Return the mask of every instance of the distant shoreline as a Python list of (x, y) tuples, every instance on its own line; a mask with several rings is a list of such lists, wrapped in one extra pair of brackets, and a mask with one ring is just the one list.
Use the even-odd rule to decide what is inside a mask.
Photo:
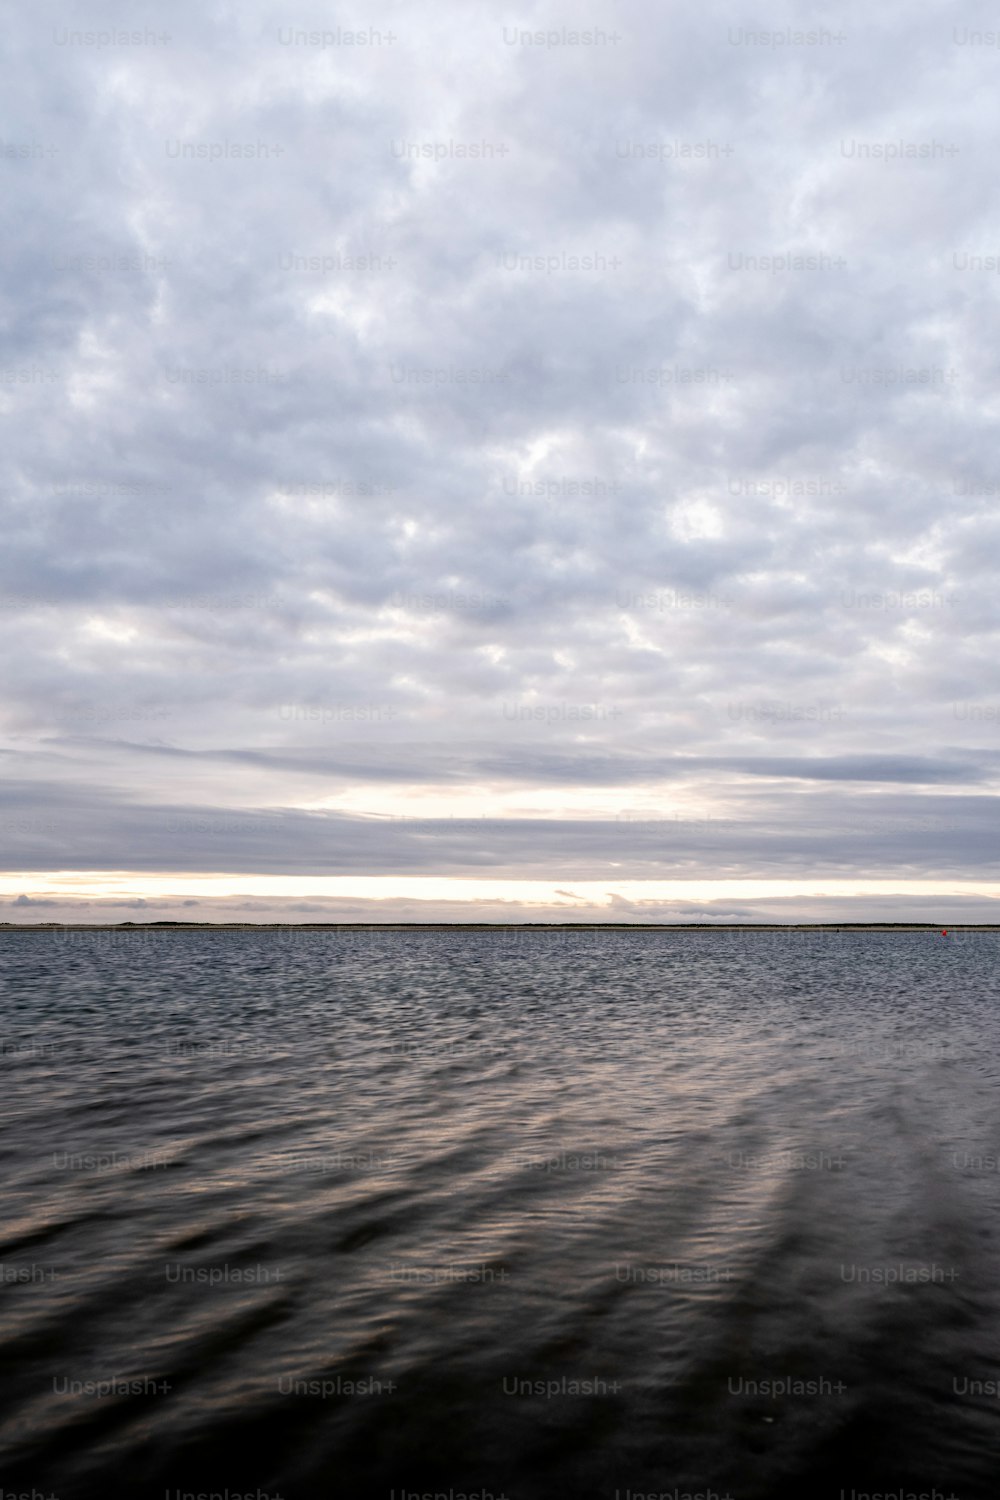
[(0, 923), (0, 932), (109, 932), (122, 933), (158, 931), (236, 932), (277, 931), (304, 932), (326, 931), (353, 932), (407, 931), (486, 932), (500, 931), (559, 932), (595, 931), (602, 932), (787, 932), (816, 931), (841, 932), (999, 932), (1000, 924), (967, 924), (847, 922), (815, 923), (663, 923), (481, 923), (394, 922), (268, 923), (205, 923), (162, 921), (146, 923), (93, 924), (59, 923)]

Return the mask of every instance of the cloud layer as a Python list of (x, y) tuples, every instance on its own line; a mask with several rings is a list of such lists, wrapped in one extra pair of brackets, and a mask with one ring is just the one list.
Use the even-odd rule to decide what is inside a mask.
[(3, 714), (2, 869), (33, 877), (54, 870), (446, 875), (571, 880), (795, 876), (1000, 879), (995, 833), (1000, 715), (996, 414), (1000, 232), (994, 189), (1000, 59), (986, 10), (823, 8), (780, 6), (766, 20), (712, 2), (690, 13), (623, 0), (575, 17), (543, 5), (479, 14), (457, 4), (273, 8), (180, 4), (163, 10), (44, 5), (11, 17), (0, 160), (11, 221), (21, 226), (0, 267), (3, 546), (0, 593), (7, 661)]

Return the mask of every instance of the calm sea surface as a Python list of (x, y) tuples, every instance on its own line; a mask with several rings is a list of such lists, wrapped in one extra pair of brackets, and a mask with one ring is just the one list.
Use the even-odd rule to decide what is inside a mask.
[(224, 1493), (300, 1500), (427, 1495), (589, 1500), (707, 1492), (742, 1500), (896, 1492), (996, 1500), (1000, 1473), (1000, 935), (840, 933), (165, 933), (0, 935), (3, 1215), (0, 1221), (0, 1487), (69, 1500)]

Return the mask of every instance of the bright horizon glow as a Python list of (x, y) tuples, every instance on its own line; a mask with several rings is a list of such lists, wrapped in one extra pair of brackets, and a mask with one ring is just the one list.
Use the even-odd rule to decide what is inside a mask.
[(463, 902), (506, 901), (563, 907), (610, 905), (614, 896), (630, 901), (706, 902), (719, 899), (905, 896), (977, 896), (1000, 900), (1000, 882), (839, 878), (833, 879), (605, 880), (557, 881), (407, 876), (342, 876), (161, 873), (152, 875), (96, 871), (57, 871), (26, 875), (0, 874), (0, 896), (42, 898), (94, 899), (127, 897), (159, 900), (197, 897), (354, 898), (374, 900), (400, 898)]

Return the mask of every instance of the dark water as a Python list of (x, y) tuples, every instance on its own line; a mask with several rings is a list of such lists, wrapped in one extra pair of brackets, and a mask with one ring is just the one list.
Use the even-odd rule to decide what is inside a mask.
[(296, 1497), (475, 1495), (530, 1500), (708, 1492), (749, 1500), (881, 1492), (996, 1497), (1000, 1470), (1000, 938), (996, 935), (588, 933), (165, 934), (0, 936), (4, 1214), (0, 1226), (0, 1486), (67, 1499), (208, 1492)]

